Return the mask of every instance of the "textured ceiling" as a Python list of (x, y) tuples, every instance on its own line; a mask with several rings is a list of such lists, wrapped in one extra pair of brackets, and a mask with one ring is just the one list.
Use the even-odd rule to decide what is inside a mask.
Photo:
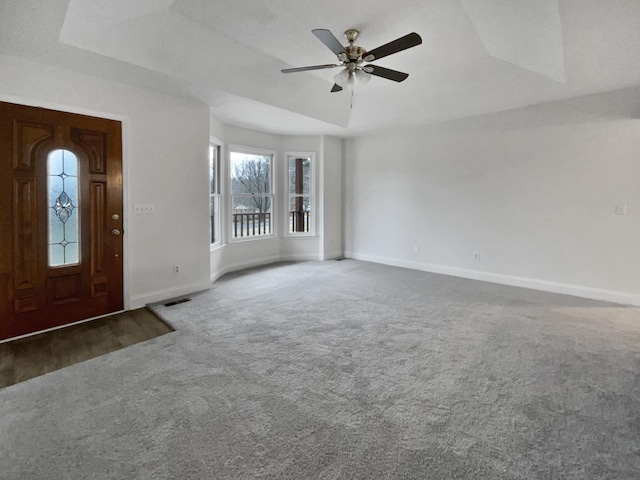
[[(640, 84), (640, 0), (445, 0), (417, 1), (359, 0), (345, 1), (277, 0), (270, 2), (254, 0), (54, 0), (4, 0), (0, 4), (0, 53), (26, 58), (178, 96), (200, 100), (211, 106), (215, 114), (228, 123), (277, 133), (350, 135), (382, 128), (450, 120)], [(422, 45), (379, 60), (376, 64), (411, 74), (403, 84), (375, 77), (351, 99), (347, 92), (329, 93), (337, 69), (283, 75), (281, 68), (336, 62), (335, 56), (310, 33), (313, 28), (329, 28), (341, 41), (347, 28), (362, 30), (357, 43), (369, 50), (415, 30), (423, 37)]]

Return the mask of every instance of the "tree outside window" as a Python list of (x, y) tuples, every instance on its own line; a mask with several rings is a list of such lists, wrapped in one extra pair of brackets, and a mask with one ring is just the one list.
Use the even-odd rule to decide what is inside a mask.
[(252, 237), (268, 235), (272, 235), (272, 205), (273, 201), (272, 182), (273, 154), (256, 154), (237, 151), (231, 151), (230, 158), (231, 193), (232, 215), (232, 238)]

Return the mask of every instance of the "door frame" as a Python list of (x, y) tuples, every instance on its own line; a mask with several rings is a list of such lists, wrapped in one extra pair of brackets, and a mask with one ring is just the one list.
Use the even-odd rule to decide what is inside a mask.
[[(130, 280), (129, 245), (129, 234), (131, 230), (129, 184), (128, 135), (129, 117), (112, 113), (59, 103), (18, 96), (8, 95), (0, 93), (0, 101), (28, 106), (60, 111), (62, 112), (97, 117), (121, 122), (122, 141), (122, 177), (123, 213), (124, 217), (123, 228), (123, 254), (124, 258), (123, 267), (123, 299), (124, 311), (130, 310), (130, 299), (129, 284)], [(105, 315), (86, 319), (56, 327), (11, 338), (0, 342), (12, 341), (21, 338), (85, 322), (106, 316), (112, 315), (120, 312), (112, 312)]]

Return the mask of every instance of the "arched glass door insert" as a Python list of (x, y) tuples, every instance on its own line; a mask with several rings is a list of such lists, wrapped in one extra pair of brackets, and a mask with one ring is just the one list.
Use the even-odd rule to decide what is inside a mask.
[(78, 264), (80, 256), (79, 229), (80, 221), (79, 217), (78, 174), (78, 160), (75, 154), (70, 151), (62, 149), (58, 149), (49, 153), (47, 161), (48, 185), (48, 241), (49, 247), (48, 266), (55, 267)]

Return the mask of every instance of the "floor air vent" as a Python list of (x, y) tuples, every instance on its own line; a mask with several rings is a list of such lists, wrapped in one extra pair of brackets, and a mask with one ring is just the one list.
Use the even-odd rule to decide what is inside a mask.
[(166, 307), (174, 306), (179, 304), (184, 303), (191, 301), (191, 299), (189, 298), (184, 298), (180, 299), (168, 302), (164, 304), (162, 304)]

